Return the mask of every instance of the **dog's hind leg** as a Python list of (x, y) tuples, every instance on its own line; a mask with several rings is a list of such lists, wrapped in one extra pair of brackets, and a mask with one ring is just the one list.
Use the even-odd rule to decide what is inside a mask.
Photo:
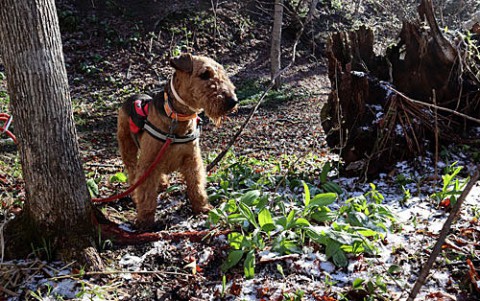
[(135, 172), (137, 164), (137, 158), (138, 148), (133, 136), (130, 131), (129, 122), (129, 117), (127, 113), (124, 108), (120, 108), (118, 115), (117, 136), (121, 156), (127, 171), (129, 185), (133, 185), (136, 179), (136, 174)]
[(187, 155), (183, 163), (180, 167), (180, 173), (184, 176), (187, 186), (187, 195), (191, 203), (193, 212), (196, 213), (205, 213), (213, 209), (213, 206), (209, 204), (207, 195), (205, 187), (206, 185), (206, 177), (205, 170), (201, 156), (199, 148), (193, 148), (191, 155)]

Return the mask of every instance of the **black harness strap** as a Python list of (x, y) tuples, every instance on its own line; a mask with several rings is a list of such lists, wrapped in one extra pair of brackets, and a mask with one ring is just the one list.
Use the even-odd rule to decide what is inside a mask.
[(165, 142), (168, 138), (172, 140), (172, 143), (179, 144), (188, 143), (195, 140), (200, 137), (201, 131), (201, 119), (196, 120), (197, 125), (193, 133), (183, 136), (178, 136), (172, 133), (176, 125), (176, 120), (172, 120), (171, 129), (171, 133), (166, 133), (157, 128), (148, 120), (149, 107), (152, 103), (159, 113), (168, 117), (162, 105), (159, 105), (159, 100), (148, 98), (146, 99), (141, 99), (141, 108), (135, 108), (140, 105), (137, 101), (133, 101), (130, 119), (130, 125), (131, 131), (138, 148), (140, 148), (138, 137), (141, 131), (145, 131), (153, 137), (158, 140)]

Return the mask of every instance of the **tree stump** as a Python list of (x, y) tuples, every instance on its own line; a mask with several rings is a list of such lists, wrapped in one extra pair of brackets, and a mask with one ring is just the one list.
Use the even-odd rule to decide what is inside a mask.
[(418, 8), (419, 14), (428, 25), (428, 29), (420, 22), (404, 22), (399, 43), (389, 48), (384, 56), (376, 56), (373, 50), (374, 38), (372, 30), (364, 27), (349, 33), (342, 32), (334, 34), (329, 39), (327, 49), (329, 79), (332, 85), (332, 91), (322, 111), (322, 124), (327, 135), (327, 144), (338, 151), (346, 164), (345, 171), (352, 175), (373, 176), (379, 172), (389, 171), (394, 167), (396, 162), (425, 154), (425, 150), (435, 145), (435, 141), (445, 142), (478, 143), (478, 139), (467, 135), (469, 125), (466, 119), (458, 115), (464, 114), (477, 118), (480, 102), (478, 79), (472, 77), (472, 72), (467, 73), (461, 50), (454, 47), (442, 34), (435, 20), (431, 0), (423, 0)]

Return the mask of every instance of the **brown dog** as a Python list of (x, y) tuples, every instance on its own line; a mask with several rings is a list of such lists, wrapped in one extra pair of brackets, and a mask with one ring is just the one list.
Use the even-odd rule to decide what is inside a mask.
[(155, 159), (167, 136), (175, 138), (151, 175), (136, 189), (133, 196), (137, 209), (136, 226), (145, 229), (152, 227), (154, 223), (157, 204), (157, 187), (166, 188), (168, 184), (168, 173), (178, 171), (184, 176), (187, 187), (187, 194), (195, 213), (207, 212), (211, 209), (205, 189), (206, 181), (206, 175), (200, 151), (198, 138), (199, 132), (197, 114), (203, 111), (218, 126), (223, 117), (237, 108), (237, 100), (234, 87), (222, 66), (210, 58), (185, 54), (170, 60), (170, 64), (175, 68), (175, 72), (166, 86), (163, 94), (151, 98), (147, 95), (133, 95), (127, 100), (119, 111), (117, 136), (121, 155), (127, 171), (130, 185), (143, 175)]

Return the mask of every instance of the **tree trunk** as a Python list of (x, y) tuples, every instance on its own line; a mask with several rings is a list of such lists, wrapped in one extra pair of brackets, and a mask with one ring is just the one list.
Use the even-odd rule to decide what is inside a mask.
[(274, 20), (272, 32), (271, 53), (270, 58), (271, 56), (271, 79), (274, 80), (275, 88), (279, 88), (281, 84), (281, 80), (279, 76), (275, 79), (275, 78), (280, 70), (281, 66), (281, 37), (282, 33), (283, 11), (283, 0), (275, 0), (274, 16)]
[[(11, 110), (15, 119), (15, 125), (26, 192), (26, 200), (23, 213), (9, 229), (16, 232), (13, 236), (18, 241), (8, 242), (7, 247), (25, 243), (28, 247), (26, 252), (32, 252), (29, 240), (35, 237), (51, 255), (56, 248), (61, 249), (72, 247), (76, 249), (91, 246), (90, 238), (94, 235), (94, 228), (91, 217), (92, 209), (84, 175), (79, 157), (79, 151), (72, 111), (68, 83), (62, 50), (62, 46), (54, 0), (5, 0), (0, 3), (0, 26), (1, 48), (6, 69), (8, 89), (11, 101)], [(18, 255), (20, 250), (14, 250)]]

